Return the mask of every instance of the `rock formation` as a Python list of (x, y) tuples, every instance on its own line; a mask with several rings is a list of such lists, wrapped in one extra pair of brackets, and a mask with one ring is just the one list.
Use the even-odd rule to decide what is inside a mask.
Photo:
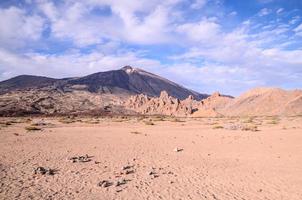
[(136, 95), (131, 97), (126, 101), (125, 106), (128, 110), (129, 109), (133, 110), (141, 114), (148, 115), (159, 115), (180, 116), (190, 116), (194, 111), (194, 105), (198, 105), (198, 102), (194, 100), (192, 96), (190, 96), (186, 99), (182, 101), (176, 98), (169, 96), (167, 92), (166, 91), (162, 91), (159, 97), (149, 97), (145, 95)]
[(138, 95), (130, 97), (124, 106), (128, 109), (133, 110), (141, 114), (152, 115), (170, 115), (179, 116), (202, 117), (211, 117), (234, 116), (265, 116), (282, 115), (287, 116), (302, 115), (302, 90), (297, 90), (289, 91), (276, 88), (258, 88), (251, 90), (236, 98), (229, 96), (222, 95), (217, 92), (213, 94), (209, 97), (200, 101), (197, 101), (191, 96), (184, 100), (177, 99), (170, 96), (165, 92), (161, 93), (160, 97), (156, 98), (149, 97), (145, 95)]

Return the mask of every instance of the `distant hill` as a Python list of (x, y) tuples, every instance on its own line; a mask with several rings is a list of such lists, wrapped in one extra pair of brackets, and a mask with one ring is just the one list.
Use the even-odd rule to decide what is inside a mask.
[(227, 104), (224, 108), (220, 110), (224, 115), (241, 116), (254, 116), (277, 115), (302, 115), (302, 90), (285, 90), (278, 88), (256, 88), (246, 92), (233, 100)]
[(54, 84), (60, 80), (46, 77), (39, 76), (25, 75), (21, 75), (16, 77), (0, 82), (0, 94), (16, 90), (22, 90), (30, 88), (40, 88), (49, 86)]
[(167, 79), (143, 70), (129, 66), (126, 66), (118, 70), (114, 70), (96, 73), (83, 77), (59, 79), (37, 76), (23, 75), (15, 77), (5, 81), (0, 82), (0, 94), (3, 94), (14, 91), (19, 91), (32, 89), (47, 90), (58, 90), (64, 93), (75, 91), (87, 91), (93, 93), (124, 95), (144, 94), (150, 96), (159, 96), (162, 91), (166, 91), (169, 95), (179, 99), (185, 99), (190, 95), (199, 100), (208, 97), (208, 95), (199, 93), (188, 89), (177, 84)]

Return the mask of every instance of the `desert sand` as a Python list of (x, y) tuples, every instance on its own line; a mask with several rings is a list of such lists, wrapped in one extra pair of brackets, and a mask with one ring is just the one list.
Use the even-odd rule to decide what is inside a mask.
[(80, 118), (72, 119), (50, 118), (1, 118), (0, 141), (0, 199), (216, 199), (224, 200), (231, 199), (270, 199), (274, 200), (281, 199), (302, 200), (302, 117), (214, 118), (147, 118), (129, 117), (127, 118)]

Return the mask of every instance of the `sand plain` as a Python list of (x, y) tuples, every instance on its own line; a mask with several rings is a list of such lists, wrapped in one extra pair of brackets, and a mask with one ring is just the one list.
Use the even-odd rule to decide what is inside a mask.
[[(302, 199), (302, 117), (294, 117), (218, 118), (170, 118), (158, 117), (142, 118), (138, 117), (118, 118), (78, 118), (74, 119), (64, 118), (1, 118), (0, 133), (0, 199), (205, 199), (222, 200), (235, 199), (239, 200), (258, 199), (285, 199), (298, 200)], [(46, 170), (51, 169), (52, 173), (42, 173), (41, 168)]]

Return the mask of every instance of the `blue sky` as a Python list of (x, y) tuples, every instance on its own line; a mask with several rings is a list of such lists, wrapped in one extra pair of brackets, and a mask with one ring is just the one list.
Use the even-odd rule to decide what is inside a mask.
[(63, 77), (80, 76), (96, 72), (120, 68), (125, 65), (130, 65), (144, 69), (163, 76), (187, 87), (203, 93), (211, 93), (215, 91), (219, 91), (226, 94), (237, 95), (250, 88), (263, 86), (280, 87), (287, 89), (302, 88), (302, 0), (169, 0), (165, 1), (153, 0), (134, 0), (130, 1), (106, 0), (88, 0), (84, 1), (68, 0), (63, 1), (37, 0), (1, 0), (0, 5), (0, 80), (4, 80), (20, 74), (28, 74), (41, 75), (59, 78)]

